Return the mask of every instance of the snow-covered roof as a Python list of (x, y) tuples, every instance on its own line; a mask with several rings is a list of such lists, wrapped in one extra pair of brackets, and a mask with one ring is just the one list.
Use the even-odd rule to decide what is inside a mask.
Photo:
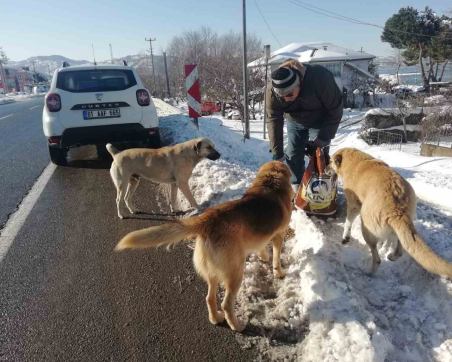
[[(342, 61), (351, 60), (372, 59), (376, 56), (362, 51), (357, 51), (341, 47), (331, 43), (325, 42), (313, 42), (311, 43), (291, 43), (271, 53), (268, 64), (279, 64), (288, 59), (295, 59), (304, 63), (311, 63), (337, 61), (342, 60)], [(262, 57), (248, 64), (248, 67), (256, 67), (264, 64), (266, 58)]]

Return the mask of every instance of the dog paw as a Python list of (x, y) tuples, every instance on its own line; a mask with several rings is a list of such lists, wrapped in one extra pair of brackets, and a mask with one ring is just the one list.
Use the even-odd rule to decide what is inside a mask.
[(211, 315), (209, 316), (209, 320), (212, 324), (216, 325), (221, 323), (225, 320), (225, 316), (223, 311), (217, 311), (215, 316)]
[(246, 327), (246, 323), (244, 323), (238, 320), (239, 319), (234, 319), (236, 320), (231, 323), (232, 322), (228, 320), (228, 322), (227, 320), (229, 327), (230, 325), (231, 330), (238, 332), (242, 332)]
[(265, 262), (269, 262), (270, 258), (270, 256), (268, 252), (264, 249), (265, 250), (260, 251), (258, 255), (261, 261)]
[(388, 254), (387, 258), (389, 259), (387, 260), (394, 261), (395, 261), (401, 257), (401, 254), (394, 253), (389, 253), (391, 254)]
[(281, 279), (285, 277), (286, 273), (281, 270), (281, 268), (274, 268), (273, 270), (273, 274), (275, 278)]
[(350, 237), (348, 236), (345, 237), (344, 236), (341, 242), (343, 245), (349, 243), (350, 241)]

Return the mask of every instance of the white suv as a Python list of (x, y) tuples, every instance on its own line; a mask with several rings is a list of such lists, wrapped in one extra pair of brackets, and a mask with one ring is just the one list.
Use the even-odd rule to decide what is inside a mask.
[(145, 88), (139, 76), (134, 69), (128, 66), (108, 65), (87, 65), (83, 66), (66, 66), (55, 71), (49, 91), (46, 95), (43, 113), (43, 127), (44, 133), (48, 140), (48, 144), (51, 161), (58, 165), (65, 165), (68, 148), (81, 145), (94, 144), (98, 147), (98, 153), (105, 152), (105, 144), (109, 142), (114, 143), (137, 144), (141, 146), (160, 147), (159, 122), (155, 107), (149, 93)]

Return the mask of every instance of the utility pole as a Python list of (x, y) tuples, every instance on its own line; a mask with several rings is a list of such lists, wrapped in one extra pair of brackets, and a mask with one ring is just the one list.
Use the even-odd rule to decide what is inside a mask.
[[(155, 73), (154, 64), (153, 56), (152, 41), (156, 41), (156, 38), (148, 38), (150, 39), (145, 38), (145, 41), (149, 41), (150, 47), (151, 60), (152, 66), (153, 81), (154, 87), (156, 87)], [(155, 88), (154, 90), (155, 93)]]
[(263, 112), (264, 110), (263, 134), (263, 138), (266, 139), (266, 123), (267, 119), (266, 114), (266, 98), (268, 82), (268, 60), (270, 56), (270, 45), (265, 45), (264, 47), (265, 67), (265, 76), (264, 97), (264, 107)]
[(93, 59), (94, 65), (97, 65), (95, 57), (95, 55), (94, 46), (92, 42), (92, 47)]
[(37, 82), (36, 66), (35, 62), (37, 62), (34, 59), (30, 62), (32, 62), (33, 72), (33, 83), (36, 84)]
[(111, 62), (112, 65), (113, 63), (113, 55), (112, 46), (110, 42), (109, 46), (110, 50)]
[(248, 80), (247, 61), (247, 57), (246, 34), (246, 0), (242, 0), (243, 10), (242, 16), (243, 20), (243, 98), (244, 96), (243, 104), (244, 108), (243, 113), (245, 125), (245, 131), (244, 138), (249, 140), (250, 136), (250, 131), (248, 115)]
[(170, 92), (169, 80), (168, 73), (167, 65), (166, 52), (163, 52), (164, 65), (165, 69), (166, 80), (167, 90), (167, 95), (169, 99), (171, 97)]

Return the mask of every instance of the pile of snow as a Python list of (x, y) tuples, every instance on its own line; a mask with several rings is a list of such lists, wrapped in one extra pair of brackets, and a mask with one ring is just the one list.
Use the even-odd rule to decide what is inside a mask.
[(392, 88), (397, 93), (416, 93), (420, 92), (424, 90), (424, 88), (423, 86), (415, 85), (401, 84), (403, 85), (398, 85)]
[(389, 85), (396, 85), (398, 84), (397, 75), (393, 74), (379, 74), (379, 78), (383, 80), (387, 81), (391, 84)]
[[(407, 255), (394, 262), (387, 261), (386, 256), (390, 251), (388, 244), (378, 247), (383, 262), (373, 278), (367, 274), (370, 267), (370, 253), (360, 233), (359, 220), (352, 227), (352, 242), (345, 246), (340, 243), (344, 218), (344, 198), (340, 192), (340, 211), (338, 217), (323, 221), (297, 210), (293, 213), (291, 223), (295, 235), (286, 241), (283, 252), (283, 265), (287, 273), (283, 280), (273, 280), (271, 266), (260, 261), (253, 254), (247, 262), (244, 280), (238, 298), (237, 308), (241, 317), (249, 321), (245, 333), (236, 336), (244, 348), (257, 348), (264, 360), (337, 361), (452, 361), (452, 282), (427, 273)], [(217, 161), (203, 160), (195, 169), (190, 182), (196, 198), (200, 203), (213, 204), (240, 197), (252, 181), (259, 166), (271, 159), (267, 141), (262, 138), (262, 121), (250, 121), (251, 138), (243, 142), (242, 122), (215, 117), (199, 118), (199, 131), (185, 115), (186, 106), (182, 111), (155, 99), (163, 133), (175, 143), (195, 137), (204, 136), (211, 138), (223, 156)], [(402, 151), (393, 151), (377, 146), (371, 147), (358, 138), (359, 121), (365, 115), (356, 111), (345, 111), (344, 122), (332, 144), (332, 151), (344, 147), (357, 147), (384, 161), (393, 167), (413, 185), (419, 198), (416, 227), (433, 250), (448, 260), (452, 260), (452, 244), (449, 239), (452, 232), (452, 159), (419, 156), (419, 143), (404, 144)]]
[(15, 102), (15, 99), (11, 97), (8, 96), (8, 97), (2, 94), (0, 94), (0, 105), (3, 104), (5, 104)]
[(433, 95), (435, 96), (426, 97), (424, 100), (425, 105), (435, 105), (444, 104), (447, 100), (447, 98), (443, 95)]
[(19, 101), (24, 101), (34, 97), (39, 97), (45, 95), (45, 93), (33, 94), (22, 92), (17, 92), (15, 93), (8, 93), (5, 95), (0, 94), (0, 104), (5, 104), (14, 102)]

